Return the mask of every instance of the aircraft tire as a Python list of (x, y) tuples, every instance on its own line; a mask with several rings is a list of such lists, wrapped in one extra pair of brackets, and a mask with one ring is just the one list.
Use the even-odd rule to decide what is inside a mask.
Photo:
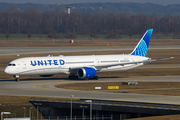
[(15, 81), (18, 82), (19, 82), (19, 78), (16, 78)]
[(92, 78), (89, 78), (89, 80), (98, 80), (98, 76), (96, 76)]
[(78, 76), (76, 76), (78, 75), (74, 76), (74, 80), (78, 80)]
[(95, 76), (95, 80), (98, 80), (98, 76)]

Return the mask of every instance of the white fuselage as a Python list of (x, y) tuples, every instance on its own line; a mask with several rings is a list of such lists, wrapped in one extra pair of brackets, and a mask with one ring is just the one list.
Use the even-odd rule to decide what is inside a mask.
[(75, 68), (88, 67), (93, 67), (95, 68), (97, 72), (101, 72), (118, 71), (124, 71), (138, 67), (144, 65), (144, 63), (122, 65), (120, 65), (108, 66), (112, 64), (125, 63), (132, 62), (141, 61), (149, 59), (148, 57), (137, 56), (133, 55), (86, 55), (84, 56), (58, 56), (50, 57), (52, 56), (46, 57), (32, 57), (22, 58), (14, 60), (11, 62), (9, 64), (5, 69), (5, 73), (13, 75), (44, 75), (63, 74), (76, 74), (77, 69)]

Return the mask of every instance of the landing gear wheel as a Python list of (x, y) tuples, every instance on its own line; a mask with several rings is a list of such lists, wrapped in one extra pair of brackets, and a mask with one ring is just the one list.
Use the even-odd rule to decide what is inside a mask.
[(14, 77), (16, 82), (19, 82), (19, 75), (15, 75), (12, 77)]
[(15, 81), (18, 82), (19, 82), (19, 78), (16, 78)]
[(98, 76), (96, 76), (92, 78), (89, 78), (89, 80), (98, 80)]
[(98, 80), (98, 76), (95, 76), (94, 79), (97, 80)]

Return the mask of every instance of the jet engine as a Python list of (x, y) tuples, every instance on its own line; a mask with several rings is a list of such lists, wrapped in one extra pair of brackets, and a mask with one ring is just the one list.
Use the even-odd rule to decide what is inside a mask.
[(94, 68), (88, 67), (85, 67), (78, 69), (77, 74), (80, 79), (91, 78), (95, 77), (96, 73), (96, 70)]

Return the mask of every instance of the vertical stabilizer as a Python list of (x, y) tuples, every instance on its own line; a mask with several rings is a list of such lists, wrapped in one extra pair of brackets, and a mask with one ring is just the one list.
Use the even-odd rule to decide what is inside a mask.
[(153, 30), (154, 29), (150, 29), (146, 31), (146, 32), (137, 45), (131, 54), (132, 55), (140, 56), (144, 56), (145, 57), (146, 56), (149, 44)]

